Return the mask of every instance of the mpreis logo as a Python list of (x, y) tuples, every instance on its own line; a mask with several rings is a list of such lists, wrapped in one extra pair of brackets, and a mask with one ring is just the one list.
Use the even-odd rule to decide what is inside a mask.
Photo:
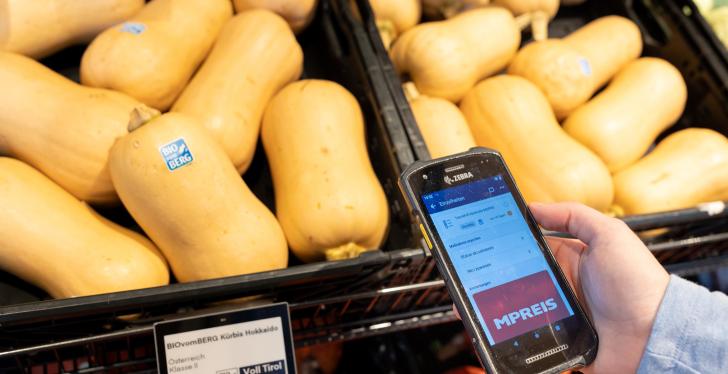
[(557, 308), (557, 304), (553, 298), (549, 298), (544, 301), (532, 305), (526, 308), (522, 308), (516, 311), (505, 314), (500, 318), (492, 320), (495, 326), (499, 331), (503, 326), (511, 326), (516, 324), (520, 320), (526, 320)]
[(532, 331), (550, 323), (558, 321), (570, 316), (572, 313), (560, 295), (553, 280), (547, 271), (541, 271), (490, 289), (475, 293), (473, 297), (486, 325), (486, 327), (494, 342), (498, 343)]

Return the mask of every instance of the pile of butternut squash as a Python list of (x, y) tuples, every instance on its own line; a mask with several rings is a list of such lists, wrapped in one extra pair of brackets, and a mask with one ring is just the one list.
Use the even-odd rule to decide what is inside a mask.
[[(728, 199), (728, 166), (725, 136), (711, 130), (694, 128), (677, 132), (655, 146), (656, 139), (680, 119), (687, 102), (687, 86), (679, 70), (667, 61), (653, 57), (641, 57), (643, 45), (639, 27), (627, 18), (613, 15), (597, 18), (563, 38), (546, 38), (544, 22), (556, 15), (560, 2), (535, 0), (447, 1), (423, 0), (425, 17), (445, 19), (427, 21), (410, 28), (394, 39), (389, 51), (392, 62), (406, 83), (403, 87), (424, 141), (434, 158), (463, 151), (474, 145), (486, 146), (501, 151), (526, 199), (540, 202), (577, 201), (612, 214), (640, 214), (694, 206), (702, 202)], [(532, 42), (521, 43), (521, 28), (532, 25)], [(389, 7), (405, 6), (406, 1), (391, 1)], [(694, 178), (688, 191), (680, 186)], [(378, 2), (371, 2), (376, 13)]]
[[(280, 269), (289, 265), (289, 250), (302, 261), (346, 259), (380, 247), (387, 236), (390, 206), (368, 156), (364, 119), (358, 100), (341, 85), (325, 80), (301, 80), (304, 56), (295, 34), (303, 31), (315, 15), (317, 0), (101, 0), (88, 4), (74, 0), (27, 1), (9, 0), (0, 10), (0, 110), (0, 157), (0, 189), (0, 270), (10, 272), (47, 291), (51, 297), (72, 297), (165, 285), (172, 279), (185, 282)], [(272, 212), (248, 187), (240, 176), (251, 163), (262, 130), (262, 140), (273, 177), (276, 210)], [(80, 85), (34, 60), (70, 45), (88, 43), (80, 64)], [(92, 206), (112, 207), (122, 205), (141, 228), (140, 233), (124, 228), (96, 213)]]

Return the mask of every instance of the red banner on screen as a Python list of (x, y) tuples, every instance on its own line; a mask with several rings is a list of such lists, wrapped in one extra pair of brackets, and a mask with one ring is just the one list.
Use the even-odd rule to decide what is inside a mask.
[(545, 270), (473, 295), (478, 308), (495, 343), (512, 338), (565, 318), (570, 315), (551, 278)]

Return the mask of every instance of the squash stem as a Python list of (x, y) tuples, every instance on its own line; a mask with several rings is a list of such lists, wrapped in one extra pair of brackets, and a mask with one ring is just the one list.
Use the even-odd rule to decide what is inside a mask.
[(530, 13), (525, 13), (515, 17), (515, 21), (518, 28), (522, 31), (526, 29), (527, 27), (531, 25), (532, 19), (532, 14)]
[(391, 45), (394, 40), (397, 36), (397, 31), (395, 26), (393, 22), (389, 20), (377, 20), (376, 25), (383, 43), (386, 50), (389, 51)]
[(337, 247), (326, 249), (324, 252), (327, 261), (331, 261), (338, 260), (354, 258), (359, 256), (360, 254), (369, 250), (355, 243), (351, 242)]
[(531, 13), (531, 27), (532, 35), (534, 40), (539, 41), (544, 40), (548, 38), (548, 25), (549, 17), (547, 13), (539, 10), (535, 12)]
[(451, 2), (448, 2), (440, 8), (440, 12), (445, 19), (448, 19), (453, 17), (462, 11), (462, 4), (455, 2), (449, 1)]
[(402, 85), (403, 90), (408, 101), (412, 101), (416, 99), (420, 96), (420, 94), (414, 83), (414, 82), (409, 81), (411, 82), (407, 82)]
[(471, 0), (467, 1), (459, 0), (447, 0), (442, 3), (438, 8), (438, 12), (446, 19), (452, 18), (458, 14), (466, 11), (472, 9), (484, 7), (490, 5), (490, 0)]
[(149, 107), (145, 105), (140, 105), (142, 106), (135, 107), (130, 114), (130, 119), (127, 128), (128, 132), (132, 132), (142, 126), (148, 123), (161, 115), (161, 112), (153, 108)]

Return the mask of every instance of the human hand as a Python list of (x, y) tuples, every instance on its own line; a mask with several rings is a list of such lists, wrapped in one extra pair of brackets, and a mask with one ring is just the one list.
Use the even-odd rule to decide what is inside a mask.
[(620, 220), (608, 217), (584, 205), (573, 203), (556, 203), (552, 204), (530, 204), (529, 208), (538, 223), (547, 230), (566, 232), (578, 239), (546, 237), (548, 244), (580, 301), (591, 317), (599, 336), (599, 348), (595, 361), (588, 367), (581, 370), (585, 373), (622, 373), (635, 372), (638, 367), (650, 334), (656, 315), (669, 281), (669, 275), (635, 234)]

